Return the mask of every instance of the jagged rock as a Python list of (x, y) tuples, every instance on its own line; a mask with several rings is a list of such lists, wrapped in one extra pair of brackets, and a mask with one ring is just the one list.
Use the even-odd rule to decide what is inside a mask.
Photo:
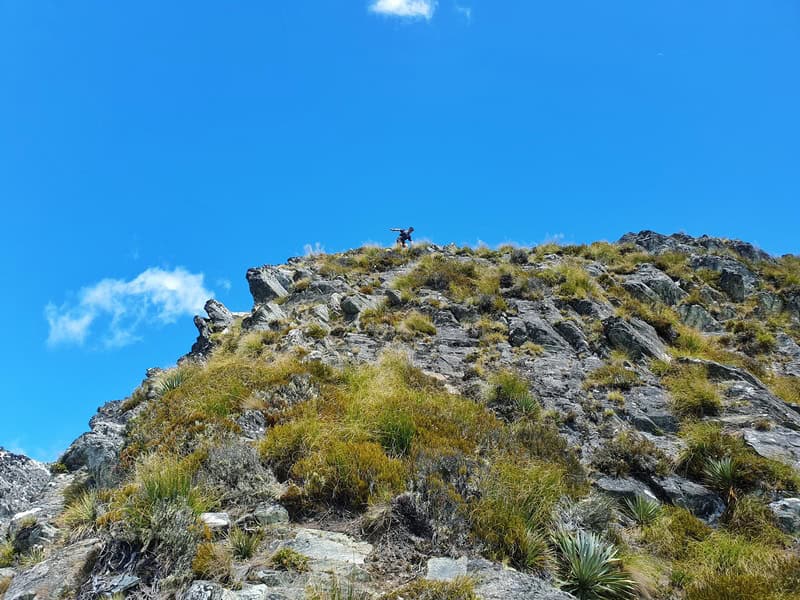
[(19, 512), (28, 509), (32, 501), (41, 494), (51, 478), (50, 472), (45, 465), (24, 456), (12, 453), (0, 448), (0, 525), (6, 519)]
[(234, 317), (230, 310), (220, 302), (214, 299), (209, 299), (205, 304), (204, 309), (208, 315), (213, 327), (218, 330), (222, 330), (231, 325), (234, 321)]
[(653, 302), (659, 301), (671, 306), (678, 304), (681, 300), (687, 296), (686, 292), (665, 273), (651, 264), (647, 263), (638, 266), (636, 272), (627, 276), (623, 284), (626, 289), (641, 300)]
[(764, 457), (788, 463), (796, 469), (800, 469), (800, 432), (778, 426), (768, 431), (761, 431), (754, 429), (745, 429), (743, 435), (746, 442), (760, 455)]
[(742, 274), (726, 269), (721, 272), (719, 279), (719, 286), (734, 302), (742, 302), (746, 298), (748, 291), (748, 287)]
[(223, 531), (229, 529), (231, 524), (231, 520), (228, 513), (221, 512), (219, 513), (202, 513), (200, 516), (200, 521), (212, 531)]
[(7, 534), (13, 541), (14, 550), (19, 554), (25, 554), (37, 546), (42, 546), (52, 543), (58, 534), (58, 529), (49, 523), (42, 509), (38, 507), (15, 515), (9, 524)]
[(779, 314), (784, 310), (784, 303), (780, 296), (767, 291), (763, 291), (755, 294), (755, 297), (758, 304), (757, 309), (759, 315), (763, 317), (767, 317)]
[(199, 580), (193, 582), (187, 590), (181, 595), (181, 600), (222, 600), (224, 590), (220, 584), (213, 582)]
[(551, 351), (561, 351), (570, 350), (571, 348), (564, 338), (562, 338), (549, 322), (530, 311), (521, 312), (521, 319), (510, 319), (511, 327), (519, 327), (520, 320), (524, 327), (525, 337), (520, 344), (529, 341), (539, 345)]
[(262, 438), (266, 432), (268, 425), (267, 419), (262, 411), (253, 409), (243, 410), (243, 413), (236, 418), (236, 422), (241, 429), (242, 436), (250, 440), (256, 440)]
[(583, 332), (574, 322), (567, 320), (555, 322), (554, 327), (558, 334), (567, 341), (578, 354), (582, 354), (589, 353), (591, 350)]
[(656, 254), (661, 254), (667, 252), (680, 252), (689, 253), (693, 251), (694, 247), (694, 241), (691, 237), (681, 234), (674, 234), (669, 236), (648, 230), (644, 230), (637, 233), (627, 233), (619, 239), (619, 243), (624, 244), (633, 244), (649, 252)]
[(288, 512), (283, 506), (272, 503), (260, 503), (253, 514), (257, 521), (262, 525), (271, 525), (289, 522), (289, 516)]
[(643, 386), (631, 389), (626, 396), (626, 401), (630, 408), (631, 417), (638, 429), (654, 433), (668, 432), (673, 433), (678, 432), (679, 421), (670, 409), (668, 394), (663, 389), (652, 386)]
[(280, 306), (274, 303), (260, 304), (252, 311), (251, 315), (242, 320), (242, 331), (265, 331), (275, 329), (279, 324), (287, 319), (287, 316)]
[(278, 269), (268, 266), (264, 266), (257, 268), (252, 268), (247, 271), (246, 276), (249, 286), (251, 294), (256, 305), (268, 303), (278, 298), (285, 297), (289, 295), (287, 288), (291, 287), (292, 282), (290, 277)]
[(671, 475), (655, 481), (663, 494), (675, 505), (687, 509), (699, 518), (714, 523), (722, 514), (725, 508), (725, 504), (717, 494), (701, 485), (675, 475)]
[(787, 498), (773, 502), (769, 506), (774, 514), (781, 529), (786, 533), (790, 535), (795, 535), (800, 534), (800, 498)]
[(374, 308), (377, 306), (377, 302), (373, 298), (360, 294), (345, 296), (341, 301), (340, 306), (342, 311), (347, 317), (352, 319), (357, 317), (363, 310)]
[(566, 592), (556, 589), (553, 585), (534, 575), (523, 573), (483, 559), (469, 559), (463, 557), (457, 560), (446, 558), (430, 558), (427, 564), (427, 579), (445, 581), (450, 581), (458, 577), (470, 577), (475, 583), (475, 595), (482, 600), (506, 600), (510, 599), (521, 600), (574, 600), (574, 596)]
[(108, 487), (116, 483), (117, 477), (116, 471), (119, 453), (125, 442), (125, 431), (126, 425), (131, 415), (122, 411), (122, 402), (114, 401), (106, 404), (99, 408), (97, 414), (93, 416), (89, 423), (90, 431), (80, 436), (67, 450), (59, 460), (71, 471), (75, 471), (83, 467), (87, 469), (95, 484), (100, 487)]
[(81, 579), (90, 569), (95, 560), (102, 545), (98, 539), (91, 538), (57, 550), (53, 555), (26, 571), (17, 575), (12, 581), (10, 586), (5, 595), (5, 600), (59, 600), (65, 597), (69, 597), (82, 583)]
[(244, 584), (240, 590), (225, 589), (218, 583), (198, 580), (193, 582), (189, 588), (180, 596), (181, 600), (300, 600), (306, 597), (302, 588), (290, 589), (277, 588), (261, 584), (252, 585)]
[(649, 324), (637, 319), (626, 321), (618, 317), (611, 317), (603, 321), (604, 333), (610, 345), (614, 348), (622, 350), (629, 354), (632, 358), (638, 359), (643, 358), (657, 358), (663, 360), (670, 360), (664, 345), (659, 338), (655, 330)]
[(789, 336), (783, 333), (776, 334), (777, 351), (785, 360), (785, 363), (782, 365), (781, 369), (785, 375), (800, 377), (800, 346)]
[(638, 496), (645, 496), (653, 499), (657, 499), (655, 495), (646, 485), (635, 479), (626, 477), (622, 478), (607, 477), (603, 477), (594, 482), (596, 488), (608, 495), (621, 500), (626, 499), (634, 499)]
[(678, 307), (678, 312), (683, 323), (689, 326), (704, 332), (708, 332), (715, 333), (723, 331), (722, 325), (702, 306), (695, 304), (685, 304)]
[(398, 307), (402, 305), (403, 301), (401, 296), (399, 292), (393, 289), (389, 288), (383, 291), (387, 302), (390, 307)]

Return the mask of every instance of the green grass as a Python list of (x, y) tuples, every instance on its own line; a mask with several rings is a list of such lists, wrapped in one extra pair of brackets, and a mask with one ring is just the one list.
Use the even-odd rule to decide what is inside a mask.
[(595, 387), (620, 390), (627, 390), (639, 384), (640, 380), (639, 375), (632, 369), (628, 367), (628, 361), (627, 356), (618, 352), (613, 352), (608, 363), (591, 372), (584, 382), (584, 388), (591, 388)]
[(789, 376), (774, 376), (769, 383), (771, 389), (773, 393), (787, 403), (795, 405), (800, 405), (800, 378)]
[(524, 416), (535, 416), (540, 411), (540, 405), (531, 392), (528, 382), (515, 372), (506, 370), (495, 373), (489, 377), (489, 389), (487, 395), (487, 402), (491, 405), (495, 404), (514, 407), (515, 411)]
[(412, 338), (420, 335), (425, 336), (431, 336), (436, 334), (437, 330), (430, 318), (428, 316), (416, 311), (412, 311), (400, 322), (399, 327), (400, 332), (410, 338)]

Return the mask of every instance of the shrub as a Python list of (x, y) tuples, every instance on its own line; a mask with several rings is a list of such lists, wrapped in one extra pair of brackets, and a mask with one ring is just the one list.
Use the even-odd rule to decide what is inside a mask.
[(187, 367), (178, 367), (163, 374), (159, 383), (158, 388), (159, 393), (163, 395), (173, 390), (177, 389), (188, 379), (191, 374), (191, 368)]
[(527, 381), (512, 371), (501, 371), (491, 376), (489, 380), (490, 387), (487, 397), (487, 402), (503, 406), (510, 406), (522, 415), (535, 416), (539, 410), (539, 405), (531, 392)]
[(220, 543), (202, 542), (198, 547), (194, 558), (192, 562), (192, 568), (193, 572), (198, 578), (215, 581), (226, 582), (231, 578), (232, 568), (231, 554), (226, 547)]
[(567, 492), (564, 480), (564, 470), (558, 466), (533, 461), (520, 463), (508, 460), (497, 460), (480, 486), (481, 498), (476, 502), (471, 515), (473, 530), (477, 537), (485, 543), (490, 557), (498, 559), (508, 559), (519, 568), (531, 568), (542, 567), (548, 563), (550, 557), (547, 542), (543, 534), (551, 526), (553, 510), (559, 500)]
[(558, 550), (559, 560), (559, 573), (562, 583), (562, 588), (568, 591), (581, 600), (606, 600), (632, 598), (636, 597), (636, 585), (629, 575), (622, 570), (622, 566), (615, 547), (602, 541), (593, 533), (580, 531), (573, 533), (559, 531), (554, 536), (554, 542)]
[(717, 415), (722, 407), (721, 397), (715, 385), (708, 380), (707, 371), (704, 365), (683, 365), (673, 370), (671, 374), (662, 379), (663, 384), (667, 387), (672, 397), (674, 411), (681, 416), (688, 417), (701, 417)]
[(68, 530), (68, 534), (71, 541), (79, 540), (93, 532), (96, 526), (96, 522), (99, 515), (100, 503), (96, 492), (90, 491), (83, 494), (69, 503), (59, 518), (59, 522), (61, 526)]
[(261, 541), (261, 536), (260, 532), (247, 531), (238, 527), (234, 527), (229, 531), (228, 538), (228, 543), (235, 558), (242, 559), (249, 559), (255, 554)]
[(275, 552), (270, 558), (270, 565), (277, 569), (298, 572), (305, 572), (309, 570), (309, 558), (288, 547), (283, 547)]
[(436, 581), (421, 579), (416, 580), (392, 592), (381, 597), (381, 600), (479, 600), (474, 591), (474, 582), (468, 577), (459, 577), (451, 581)]
[(417, 335), (435, 335), (437, 331), (436, 328), (428, 316), (416, 311), (413, 311), (404, 318), (400, 324), (400, 331), (408, 336), (413, 337)]
[(630, 475), (641, 477), (656, 475), (665, 476), (670, 468), (670, 463), (666, 455), (644, 436), (632, 431), (622, 431), (611, 440), (607, 441), (596, 454), (593, 460), (593, 465), (603, 472), (618, 477)]
[(658, 501), (638, 494), (634, 499), (626, 499), (625, 503), (628, 515), (640, 526), (645, 526), (654, 522), (659, 516), (661, 512), (661, 507)]

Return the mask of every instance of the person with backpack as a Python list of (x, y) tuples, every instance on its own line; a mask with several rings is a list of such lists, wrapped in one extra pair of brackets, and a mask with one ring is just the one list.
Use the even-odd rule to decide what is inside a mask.
[(410, 244), (412, 241), (411, 235), (414, 231), (414, 227), (409, 227), (408, 229), (394, 228), (390, 229), (391, 231), (399, 233), (396, 243), (403, 248), (407, 247), (406, 243), (408, 242)]

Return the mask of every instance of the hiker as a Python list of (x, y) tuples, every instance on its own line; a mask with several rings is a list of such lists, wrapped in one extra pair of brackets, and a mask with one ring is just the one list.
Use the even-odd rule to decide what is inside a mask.
[(398, 238), (395, 242), (403, 248), (406, 248), (406, 242), (412, 243), (411, 233), (415, 231), (413, 227), (409, 227), (408, 229), (395, 228), (389, 229), (394, 232), (399, 232)]

